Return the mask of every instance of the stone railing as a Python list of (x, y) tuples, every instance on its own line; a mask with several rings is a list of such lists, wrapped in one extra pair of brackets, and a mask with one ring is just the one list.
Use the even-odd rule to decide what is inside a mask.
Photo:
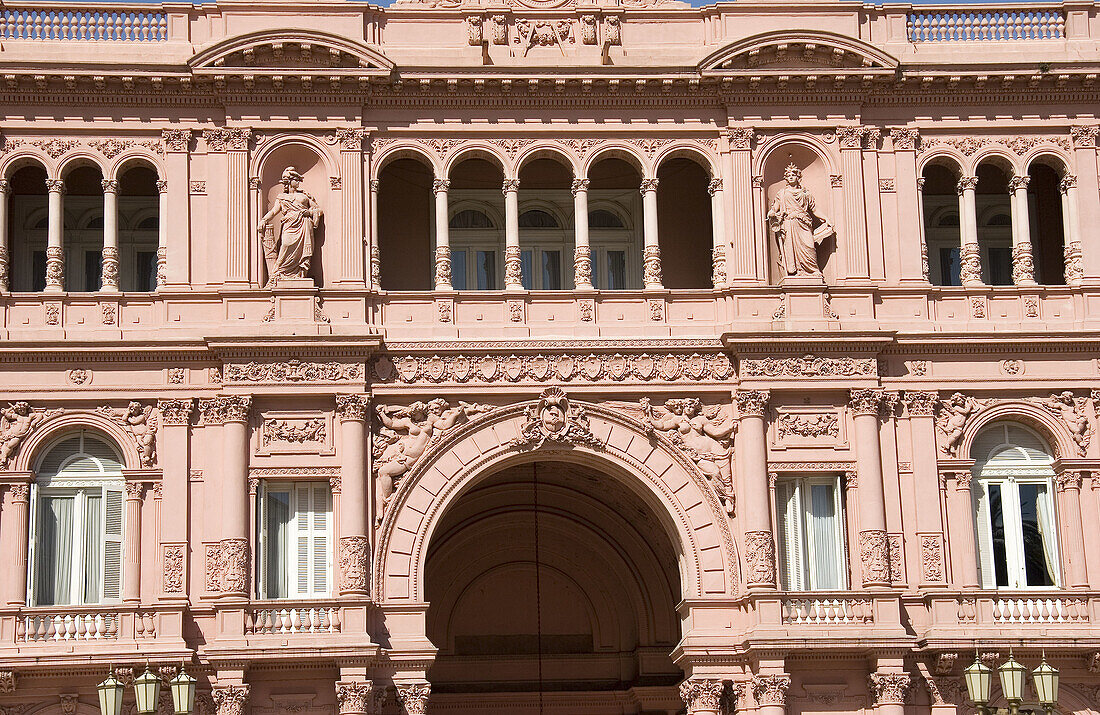
[(1083, 599), (1058, 597), (1044, 598), (1027, 597), (1023, 598), (998, 598), (993, 601), (992, 614), (993, 621), (997, 623), (1085, 623), (1089, 621), (1087, 602)]
[(16, 641), (22, 642), (84, 641), (130, 639), (137, 640), (155, 639), (157, 635), (159, 616), (156, 612), (108, 610), (93, 606), (61, 609), (35, 609), (31, 611), (24, 611), (16, 621)]
[(857, 624), (874, 622), (874, 612), (870, 598), (824, 595), (817, 597), (783, 599), (782, 605), (782, 622), (786, 624)]
[(341, 629), (341, 616), (339, 607), (327, 604), (295, 605), (287, 604), (253, 608), (246, 613), (245, 633), (251, 635), (287, 634), (302, 633), (339, 633)]
[(167, 17), (166, 13), (142, 11), (132, 8), (108, 7), (91, 10), (87, 5), (72, 9), (61, 7), (34, 9), (5, 8), (0, 16), (0, 38), (17, 40), (137, 42), (161, 42), (167, 40)]
[(929, 42), (1011, 41), (1061, 39), (1065, 37), (1065, 14), (1059, 9), (1019, 9), (984, 11), (980, 9), (944, 8), (913, 11), (907, 15), (907, 31), (909, 40), (914, 43)]

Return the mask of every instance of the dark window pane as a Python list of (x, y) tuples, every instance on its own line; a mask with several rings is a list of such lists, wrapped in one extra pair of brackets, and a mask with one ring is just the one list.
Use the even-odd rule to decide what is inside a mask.
[(521, 282), (524, 289), (530, 290), (533, 288), (532, 265), (533, 258), (530, 250), (521, 251)]
[(456, 290), (466, 290), (467, 286), (466, 267), (466, 258), (467, 252), (464, 250), (451, 250), (452, 287)]
[(467, 209), (458, 212), (449, 220), (449, 227), (453, 229), (491, 229), (493, 225), (489, 217), (483, 212), (473, 209)]
[(619, 217), (611, 211), (601, 209), (589, 212), (589, 227), (598, 229), (605, 228), (623, 228), (623, 224)]
[(495, 274), (496, 263), (495, 262), (495, 251), (477, 251), (477, 290), (493, 290), (497, 289)]
[(1005, 587), (1009, 585), (1007, 571), (1007, 562), (1001, 488), (998, 484), (990, 484), (988, 488), (989, 498), (989, 508), (992, 538), (992, 545), (997, 586)]
[(101, 277), (102, 259), (100, 251), (85, 251), (84, 256), (84, 269), (85, 275), (84, 290), (89, 291), (99, 291), (101, 288)]
[(529, 210), (521, 214), (518, 220), (519, 228), (550, 229), (560, 227), (557, 221), (549, 212), (537, 210)]
[(989, 270), (989, 279), (990, 285), (1012, 285), (1011, 268), (1012, 270), (1011, 250), (1006, 247), (991, 247), (988, 251), (990, 265)]
[(152, 292), (156, 287), (156, 275), (157, 271), (156, 256), (156, 252), (141, 251), (136, 253), (136, 261), (137, 277), (135, 289), (141, 292)]
[(541, 251), (542, 263), (542, 289), (549, 290), (561, 290), (561, 255), (560, 251)]
[(44, 292), (46, 281), (45, 275), (46, 271), (46, 255), (45, 251), (34, 251), (32, 258), (32, 291), (37, 292)]
[(1046, 547), (1046, 540), (1052, 538), (1052, 534), (1045, 533), (1044, 527), (1051, 528), (1053, 524), (1046, 524), (1044, 520), (1040, 519), (1039, 508), (1040, 493), (1046, 490), (1038, 484), (1021, 484), (1019, 488), (1022, 533), (1024, 549), (1024, 565), (1028, 586), (1054, 586), (1053, 573), (1054, 564), (1048, 562), (1048, 551)]
[(620, 290), (625, 288), (625, 251), (607, 251), (607, 280), (606, 289), (613, 290)]
[(947, 286), (961, 286), (961, 270), (960, 247), (940, 248), (940, 266), (942, 285)]

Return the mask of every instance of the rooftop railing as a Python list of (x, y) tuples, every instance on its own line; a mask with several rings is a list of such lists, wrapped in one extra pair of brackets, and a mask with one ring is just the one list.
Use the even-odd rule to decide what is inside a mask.
[(1011, 41), (1061, 39), (1065, 37), (1065, 14), (1060, 10), (1053, 9), (1047, 10), (969, 11), (952, 9), (932, 9), (909, 12), (907, 19), (908, 38), (913, 43), (928, 42)]
[(5, 39), (59, 41), (124, 42), (161, 42), (167, 40), (167, 17), (165, 13), (155, 12), (138, 12), (119, 9), (88, 10), (87, 9), (5, 9), (0, 16), (0, 37)]

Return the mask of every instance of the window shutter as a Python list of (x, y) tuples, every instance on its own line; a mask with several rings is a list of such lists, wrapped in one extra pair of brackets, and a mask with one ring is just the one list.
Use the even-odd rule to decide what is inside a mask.
[(972, 493), (976, 496), (977, 505), (976, 520), (975, 526), (977, 531), (979, 577), (983, 588), (989, 589), (996, 588), (991, 529), (989, 513), (989, 501), (985, 484), (975, 480)]
[(32, 481), (29, 492), (29, 504), (30, 510), (27, 566), (28, 570), (26, 603), (30, 605), (38, 605), (35, 584), (39, 570), (36, 559), (36, 545), (39, 538), (37, 525), (40, 506), (38, 485)]
[(257, 512), (255, 521), (256, 531), (255, 537), (259, 556), (257, 560), (257, 572), (256, 585), (258, 597), (262, 599), (270, 598), (268, 591), (268, 562), (269, 558), (267, 532), (267, 495), (264, 481), (260, 480), (257, 489), (256, 508)]
[(294, 574), (297, 596), (304, 596), (309, 594), (311, 520), (311, 485), (307, 483), (295, 485), (295, 515), (296, 561)]
[(104, 491), (104, 523), (103, 574), (103, 595), (104, 601), (120, 599), (123, 538), (123, 489), (115, 487), (107, 487)]
[(330, 542), (329, 531), (331, 520), (331, 502), (328, 483), (320, 482), (313, 486), (313, 543), (311, 571), (313, 580), (313, 594), (318, 595), (329, 595), (330, 591)]
[(780, 524), (780, 547), (781, 571), (784, 578), (783, 589), (790, 591), (803, 590), (802, 536), (801, 502), (799, 490), (795, 481), (777, 482), (776, 492), (780, 515), (778, 520)]

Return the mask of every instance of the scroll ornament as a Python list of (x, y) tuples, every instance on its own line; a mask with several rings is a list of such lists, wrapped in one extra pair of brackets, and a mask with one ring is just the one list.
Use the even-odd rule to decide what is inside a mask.
[(520, 436), (511, 441), (510, 446), (528, 449), (538, 449), (548, 442), (561, 444), (584, 445), (600, 450), (606, 445), (592, 433), (584, 406), (573, 406), (564, 391), (557, 387), (552, 387), (543, 391), (537, 404), (529, 406), (525, 411), (526, 420), (520, 428)]
[(659, 433), (690, 457), (713, 487), (728, 515), (732, 517), (735, 505), (731, 469), (731, 439), (738, 423), (720, 405), (706, 410), (698, 398), (671, 399), (666, 401), (663, 408), (652, 406), (648, 398), (642, 398), (641, 403), (649, 434)]

